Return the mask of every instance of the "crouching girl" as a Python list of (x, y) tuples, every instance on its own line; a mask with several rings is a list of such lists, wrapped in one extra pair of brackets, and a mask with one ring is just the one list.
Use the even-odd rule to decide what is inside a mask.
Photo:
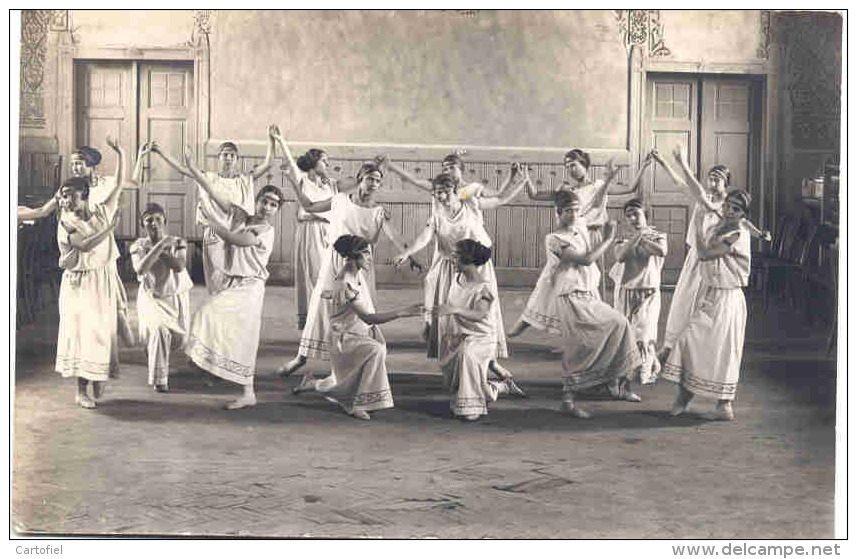
[(295, 390), (295, 394), (314, 389), (339, 406), (348, 414), (359, 419), (370, 420), (369, 412), (394, 407), (386, 366), (386, 346), (384, 337), (377, 325), (408, 316), (418, 316), (422, 314), (422, 304), (417, 304), (386, 312), (375, 312), (368, 283), (363, 273), (364, 266), (368, 263), (370, 252), (370, 243), (362, 237), (348, 234), (340, 236), (332, 247), (345, 261), (341, 270), (333, 279), (332, 285), (321, 286), (325, 290), (322, 296), (331, 300), (329, 347), (332, 369), (331, 374), (323, 379), (308, 381)]
[(483, 277), (479, 269), (490, 260), (491, 249), (472, 239), (464, 239), (455, 244), (455, 255), (457, 276), (451, 284), (446, 303), (437, 306), (432, 310), (442, 322), (444, 335), (441, 340), (443, 360), (441, 364), (445, 385), (449, 388), (451, 396), (450, 407), (453, 414), (468, 420), (476, 420), (487, 413), (487, 404), (497, 400), (499, 395), (512, 393), (519, 396), (524, 396), (510, 375), (499, 381), (488, 379), (490, 365), (497, 355), (497, 324), (492, 318), (492, 309), (500, 303), (495, 295), (496, 291)]

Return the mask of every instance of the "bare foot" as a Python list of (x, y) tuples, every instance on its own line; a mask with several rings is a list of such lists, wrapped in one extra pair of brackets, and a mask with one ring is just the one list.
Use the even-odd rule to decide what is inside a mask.
[(504, 380), (508, 388), (508, 393), (511, 395), (522, 398), (527, 398), (527, 395), (515, 382), (511, 377)]
[(732, 407), (731, 402), (728, 401), (724, 403), (718, 403), (716, 409), (710, 417), (711, 419), (719, 421), (730, 421), (734, 419), (734, 412)]
[(255, 406), (257, 402), (255, 396), (242, 396), (242, 397), (226, 405), (226, 409), (231, 410), (241, 409), (249, 407)]
[(316, 391), (317, 380), (311, 376), (304, 376), (299, 384), (292, 388), (292, 392), (295, 396), (305, 392)]
[(371, 419), (369, 413), (363, 410), (353, 410), (349, 415), (358, 419), (365, 420), (369, 420)]
[(106, 382), (104, 381), (94, 381), (90, 384), (92, 384), (92, 391), (94, 399), (99, 400), (103, 395), (105, 390)]
[(469, 414), (471, 415), (467, 415), (461, 416), (461, 418), (467, 421), (476, 421), (480, 419), (481, 415), (477, 414)]
[(592, 417), (590, 413), (583, 410), (576, 406), (573, 402), (563, 401), (559, 410), (570, 415), (573, 417), (581, 419), (588, 419)]
[(154, 390), (160, 393), (166, 393), (170, 390), (169, 389), (167, 385), (160, 385), (160, 384), (154, 386)]
[(682, 414), (687, 410), (689, 403), (679, 396), (677, 396), (669, 415), (676, 417)]
[(84, 393), (78, 393), (75, 399), (75, 403), (79, 406), (86, 409), (92, 409), (96, 408), (96, 403), (90, 399), (88, 395)]
[(282, 378), (287, 378), (302, 367), (306, 363), (307, 359), (304, 355), (298, 355), (275, 371)]

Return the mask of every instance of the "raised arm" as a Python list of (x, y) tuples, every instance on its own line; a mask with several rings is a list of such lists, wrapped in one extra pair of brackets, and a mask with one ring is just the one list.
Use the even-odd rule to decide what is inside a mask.
[(578, 251), (574, 249), (569, 245), (563, 247), (560, 257), (561, 262), (579, 265), (589, 265), (599, 260), (601, 257), (613, 243), (616, 231), (616, 226), (615, 222), (611, 221), (604, 225), (604, 239), (592, 250), (588, 252)]
[(285, 159), (289, 169), (289, 179), (296, 183), (301, 173), (289, 148), (277, 127), (273, 127), (272, 136), (279, 145), (284, 154)]
[[(515, 185), (511, 188), (503, 187), (498, 195), (492, 196), (481, 196), (479, 199), (479, 205), (481, 209), (486, 210), (495, 209), (512, 201), (522, 189), (524, 185), (530, 183), (528, 174), (524, 172), (523, 176), (519, 177)], [(511, 180), (511, 176), (514, 172), (509, 174)]]
[(268, 126), (267, 147), (266, 155), (262, 164), (251, 171), (251, 175), (255, 179), (259, 178), (269, 171), (272, 165), (275, 151), (275, 133), (279, 136), (279, 128), (273, 124)]
[(432, 192), (433, 190), (431, 180), (420, 179), (411, 174), (390, 160), (388, 155), (376, 156), (376, 161), (381, 168), (386, 168), (399, 176), (405, 181), (419, 188), (428, 192)]
[(152, 143), (146, 142), (139, 147), (137, 156), (132, 174), (132, 176), (129, 181), (132, 185), (138, 186), (141, 184), (143, 163), (146, 155), (152, 151)]
[(26, 206), (17, 206), (17, 221), (41, 219), (51, 214), (58, 206), (59, 195), (60, 191), (58, 190), (53, 197), (52, 197), (44, 204), (41, 207), (33, 209)]
[(193, 178), (193, 176), (189, 170), (184, 167), (167, 153), (163, 152), (157, 142), (152, 141), (150, 144), (150, 148), (151, 152), (160, 155), (169, 166), (182, 175), (189, 178)]
[(300, 186), (299, 182), (295, 180), (290, 180), (291, 184), (298, 200), (304, 210), (308, 212), (317, 213), (325, 212), (330, 210), (332, 206), (332, 198), (329, 198), (314, 202), (307, 197)]
[(225, 212), (229, 211), (231, 207), (231, 202), (214, 191), (211, 185), (204, 175), (195, 165), (193, 161), (193, 154), (190, 147), (186, 145), (184, 153), (184, 162), (186, 167), (190, 173), (190, 175), (202, 189), (206, 191), (213, 201)]
[(756, 238), (760, 238), (766, 241), (770, 242), (772, 238), (770, 231), (765, 230), (761, 230), (751, 221), (746, 218), (741, 218), (741, 224), (748, 232), (752, 236)]
[(553, 201), (555, 198), (555, 194), (552, 192), (543, 192), (539, 193), (536, 189), (535, 186), (529, 178), (528, 170), (525, 165), (525, 172), (527, 179), (525, 183), (527, 187), (527, 192), (528, 196), (531, 200), (546, 201)]
[(688, 189), (693, 199), (702, 204), (707, 210), (711, 211), (718, 212), (719, 208), (710, 201), (703, 186), (696, 178), (691, 170), (683, 148), (680, 144), (673, 149), (673, 154), (685, 175), (687, 182), (683, 182)]
[(641, 183), (642, 178), (644, 173), (654, 160), (653, 154), (656, 150), (653, 150), (646, 155), (631, 184), (630, 192), (635, 192), (639, 190)]
[(116, 174), (116, 180), (105, 198), (104, 203), (109, 215), (112, 216), (116, 211), (120, 194), (123, 187), (123, 183), (120, 179), (123, 175), (123, 169), (126, 158), (124, 150), (112, 136), (107, 136), (106, 141), (107, 145), (117, 152), (118, 160)]

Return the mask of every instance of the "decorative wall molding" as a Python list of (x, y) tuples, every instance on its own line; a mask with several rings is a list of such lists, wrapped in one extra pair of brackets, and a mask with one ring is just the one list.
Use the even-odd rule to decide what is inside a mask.
[(660, 10), (613, 10), (616, 18), (620, 35), (627, 49), (631, 50), (634, 46), (645, 47), (646, 55), (658, 57), (671, 55), (671, 50), (664, 44), (664, 25), (661, 21)]
[(759, 25), (759, 43), (757, 49), (757, 58), (764, 59), (768, 59), (771, 39), (771, 10), (760, 10)]
[(193, 14), (194, 24), (190, 44), (193, 45), (199, 45), (203, 39), (208, 37), (212, 30), (212, 17), (214, 10), (206, 9), (196, 9)]
[(51, 10), (52, 14), (51, 15), (50, 27), (51, 31), (67, 31), (69, 28), (69, 10)]
[(838, 13), (809, 13), (793, 12), (777, 14), (778, 43), (785, 68), (783, 73), (786, 78), (785, 86), (791, 106), (792, 114), (791, 129), (793, 146), (797, 149), (838, 149), (840, 140), (841, 96), (841, 46), (842, 20)]
[(21, 24), (22, 28), (21, 38), (20, 99), (20, 126), (27, 128), (43, 128), (46, 123), (42, 87), (47, 56), (48, 31), (52, 20), (52, 10), (22, 10)]

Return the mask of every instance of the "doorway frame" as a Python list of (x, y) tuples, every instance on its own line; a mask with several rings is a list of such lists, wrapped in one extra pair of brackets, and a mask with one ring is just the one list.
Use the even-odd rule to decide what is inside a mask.
[(632, 117), (629, 133), (629, 147), (638, 159), (635, 163), (638, 169), (644, 155), (640, 151), (643, 141), (644, 124), (648, 74), (689, 74), (701, 77), (706, 74), (730, 75), (737, 77), (743, 76), (758, 79), (763, 90), (761, 94), (762, 103), (759, 154), (759, 198), (756, 202), (759, 213), (759, 228), (770, 229), (777, 218), (776, 191), (778, 164), (773, 138), (777, 138), (777, 79), (775, 62), (770, 59), (749, 60), (730, 63), (707, 63), (703, 61), (690, 61), (668, 60), (644, 56), (639, 48), (635, 48), (631, 60), (631, 83)]
[[(205, 154), (204, 149), (210, 137), (210, 105), (209, 54), (207, 44), (202, 40), (198, 46), (176, 47), (120, 47), (98, 46), (77, 46), (67, 39), (59, 44), (58, 71), (58, 106), (57, 139), (60, 154), (67, 154), (74, 150), (75, 118), (75, 98), (74, 69), (77, 62), (114, 60), (134, 63), (135, 67), (141, 62), (190, 62), (193, 67), (193, 83), (196, 105), (193, 118), (197, 133), (193, 148), (197, 165), (204, 161)], [(127, 146), (129, 157), (133, 157), (130, 151), (138, 146)], [(68, 169), (62, 169), (62, 177), (67, 179)]]

